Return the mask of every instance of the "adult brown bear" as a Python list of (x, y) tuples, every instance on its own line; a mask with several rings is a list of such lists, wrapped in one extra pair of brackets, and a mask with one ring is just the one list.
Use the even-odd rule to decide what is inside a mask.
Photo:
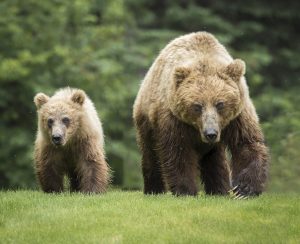
[[(142, 153), (142, 168), (144, 180), (144, 194), (163, 193), (168, 188), (176, 195), (196, 195), (198, 190), (196, 182), (199, 168), (206, 193), (211, 194), (227, 194), (232, 186), (237, 197), (244, 197), (258, 195), (264, 190), (267, 180), (269, 161), (269, 155), (259, 123), (255, 109), (249, 95), (248, 88), (244, 77), (245, 71), (245, 63), (238, 59), (233, 60), (226, 50), (216, 39), (213, 35), (205, 32), (199, 32), (182, 36), (174, 40), (163, 49), (147, 73), (142, 83), (135, 102), (133, 114), (137, 132), (137, 140)], [(231, 164), (227, 163), (225, 151), (227, 148), (231, 155)]]

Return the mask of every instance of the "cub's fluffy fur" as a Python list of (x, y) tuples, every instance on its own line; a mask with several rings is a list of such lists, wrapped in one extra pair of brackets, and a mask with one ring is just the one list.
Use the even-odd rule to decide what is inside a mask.
[(79, 191), (87, 193), (101, 193), (106, 191), (109, 181), (109, 168), (105, 160), (103, 130), (95, 108), (93, 104), (84, 91), (77, 89), (65, 88), (57, 91), (51, 98), (42, 93), (38, 93), (34, 99), (38, 114), (38, 128), (37, 137), (35, 143), (35, 165), (37, 178), (43, 191), (48, 192), (59, 192), (63, 190), (63, 176), (67, 175), (70, 180), (71, 191)]

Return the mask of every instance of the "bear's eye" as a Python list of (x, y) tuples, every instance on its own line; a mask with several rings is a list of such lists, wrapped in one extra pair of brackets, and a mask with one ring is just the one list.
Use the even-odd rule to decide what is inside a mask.
[(52, 126), (54, 121), (52, 120), (54, 119), (49, 118), (47, 122), (49, 128), (53, 127)]
[(71, 120), (67, 117), (64, 117), (62, 120), (62, 121), (67, 127), (69, 125), (70, 121)]
[(193, 112), (197, 113), (201, 113), (202, 111), (203, 106), (200, 104), (194, 104), (192, 107)]
[(218, 102), (216, 105), (217, 110), (220, 111), (224, 108), (224, 102)]

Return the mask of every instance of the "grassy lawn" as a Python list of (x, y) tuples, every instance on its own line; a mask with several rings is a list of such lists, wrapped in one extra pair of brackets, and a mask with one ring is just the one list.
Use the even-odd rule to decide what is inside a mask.
[(35, 191), (11, 191), (7, 192), (1, 191), (0, 196), (0, 243), (221, 243), (300, 243), (300, 195), (276, 195), (266, 194), (259, 198), (247, 200), (234, 200), (224, 197), (214, 197), (201, 195), (196, 198), (190, 197), (174, 197), (169, 194), (157, 196), (145, 196), (140, 192), (133, 192), (111, 191), (104, 195), (87, 196), (80, 194), (45, 194)]

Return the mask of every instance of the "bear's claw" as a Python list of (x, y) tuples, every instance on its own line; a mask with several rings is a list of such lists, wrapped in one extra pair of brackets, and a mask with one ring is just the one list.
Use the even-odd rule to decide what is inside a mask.
[(243, 199), (248, 199), (249, 197), (249, 196), (240, 191), (238, 184), (237, 186), (236, 186), (230, 190), (228, 191), (231, 197), (234, 197), (232, 198), (240, 200)]
[(234, 199), (238, 199), (239, 200), (244, 199), (248, 199), (248, 196), (242, 195), (243, 194), (239, 194), (235, 195)]

